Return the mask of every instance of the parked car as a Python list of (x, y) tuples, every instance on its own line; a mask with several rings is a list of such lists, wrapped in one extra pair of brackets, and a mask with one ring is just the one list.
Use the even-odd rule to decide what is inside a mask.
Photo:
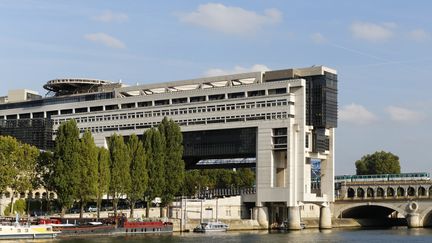
[(87, 212), (97, 212), (97, 207), (95, 206), (90, 206), (87, 208)]

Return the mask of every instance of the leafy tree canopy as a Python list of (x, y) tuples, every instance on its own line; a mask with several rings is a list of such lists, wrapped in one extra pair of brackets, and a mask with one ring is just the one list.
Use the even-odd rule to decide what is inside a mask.
[(356, 175), (379, 174), (397, 174), (401, 172), (399, 157), (389, 152), (381, 151), (377, 151), (376, 153), (364, 155), (361, 159), (355, 162), (356, 168)]

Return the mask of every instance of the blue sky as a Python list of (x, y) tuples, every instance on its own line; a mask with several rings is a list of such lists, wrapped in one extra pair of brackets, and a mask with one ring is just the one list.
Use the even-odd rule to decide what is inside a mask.
[(84, 77), (123, 81), (129, 84), (162, 82), (237, 72), (323, 65), (339, 70), (339, 126), (337, 130), (336, 155), (336, 174), (347, 174), (355, 172), (354, 162), (365, 154), (380, 150), (390, 151), (400, 157), (403, 172), (432, 171), (432, 166), (429, 151), (432, 146), (430, 129), (432, 104), (431, 92), (432, 62), (432, 7), (430, 1), (271, 1), (162, 1), (111, 1), (107, 0), (79, 1), (29, 1), (1, 0), (0, 5), (0, 95), (6, 95), (9, 89), (28, 88), (44, 93), (42, 86), (48, 80), (63, 77)]

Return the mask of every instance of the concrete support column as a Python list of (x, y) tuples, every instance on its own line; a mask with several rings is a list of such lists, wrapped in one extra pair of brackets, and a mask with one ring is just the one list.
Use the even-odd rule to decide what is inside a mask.
[(261, 227), (265, 227), (268, 228), (269, 226), (269, 224), (268, 219), (269, 221), (268, 209), (267, 207), (259, 206), (253, 208), (253, 219), (257, 220), (257, 221)]
[(418, 213), (409, 213), (406, 217), (408, 228), (416, 228), (421, 227), (420, 222), (420, 218)]
[(297, 206), (290, 206), (292, 207), (288, 207), (287, 227), (288, 230), (299, 230), (301, 229), (300, 220), (300, 214), (299, 207)]
[(319, 228), (321, 229), (330, 229), (332, 228), (331, 215), (330, 207), (326, 206), (323, 206), (321, 207), (320, 208)]

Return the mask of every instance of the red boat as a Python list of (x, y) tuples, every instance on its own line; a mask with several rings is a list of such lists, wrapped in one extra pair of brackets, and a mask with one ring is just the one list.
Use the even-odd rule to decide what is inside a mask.
[[(102, 234), (132, 234), (155, 233), (172, 233), (173, 229), (173, 225), (171, 222), (157, 221), (129, 221), (124, 215), (117, 217), (111, 217), (103, 219), (99, 222), (93, 221), (96, 219), (71, 219), (59, 218), (39, 219), (38, 224), (47, 224), (53, 226), (53, 230), (61, 232), (59, 236), (65, 235)], [(75, 222), (81, 220), (81, 222), (77, 224), (71, 224), (68, 222)]]

